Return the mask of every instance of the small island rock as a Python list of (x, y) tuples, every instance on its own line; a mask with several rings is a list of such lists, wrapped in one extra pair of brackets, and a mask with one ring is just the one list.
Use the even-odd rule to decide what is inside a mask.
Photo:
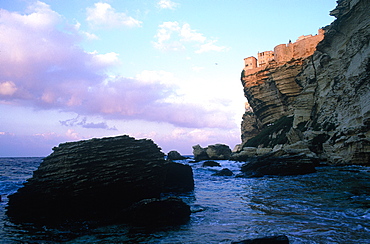
[(202, 167), (219, 167), (221, 166), (220, 163), (213, 161), (205, 161), (202, 165)]
[(183, 157), (179, 152), (172, 150), (174, 151), (170, 151), (167, 155), (167, 160), (182, 160), (187, 158), (185, 157)]
[[(63, 143), (53, 149), (54, 152), (45, 158), (33, 175), (17, 192), (9, 196), (9, 201), (7, 209), (7, 214), (13, 222), (31, 222), (44, 225), (57, 224), (67, 221), (90, 221), (99, 222), (120, 221), (124, 222), (127, 218), (127, 209), (133, 204), (144, 199), (159, 198), (166, 189), (166, 179), (177, 186), (173, 191), (183, 188), (190, 190), (193, 183), (191, 169), (179, 166), (165, 160), (160, 148), (151, 140), (144, 139), (138, 140), (127, 135), (107, 138), (95, 139), (75, 142)], [(174, 176), (179, 175), (181, 170), (183, 175), (177, 179), (184, 181), (190, 181), (190, 185), (184, 182), (176, 182)]]

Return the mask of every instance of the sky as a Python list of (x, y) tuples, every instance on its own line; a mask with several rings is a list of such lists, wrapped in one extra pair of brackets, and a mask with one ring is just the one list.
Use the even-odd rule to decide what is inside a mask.
[(139, 139), (150, 138), (166, 153), (174, 149), (185, 155), (192, 154), (192, 146), (198, 144), (204, 147), (217, 143), (228, 144), (232, 150), (240, 141), (240, 127), (246, 100), (240, 80), (240, 75), (244, 65), (244, 57), (256, 56), (258, 52), (272, 50), (277, 45), (294, 41), (301, 35), (317, 34), (318, 29), (330, 24), (335, 19), (328, 13), (336, 7), (336, 0), (258, 0), (78, 0), (0, 0), (0, 157), (15, 156), (47, 156), (52, 152), (52, 148), (64, 142), (121, 135), (125, 134)]

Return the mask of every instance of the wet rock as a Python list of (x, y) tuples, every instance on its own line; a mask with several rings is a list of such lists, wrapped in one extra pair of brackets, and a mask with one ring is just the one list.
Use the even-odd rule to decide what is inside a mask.
[(182, 160), (187, 158), (185, 157), (183, 157), (179, 152), (175, 151), (170, 151), (167, 155), (167, 160)]
[(170, 163), (166, 165), (166, 177), (164, 183), (164, 187), (163, 192), (186, 192), (194, 190), (194, 181), (192, 168), (188, 165), (186, 165), (178, 163)]
[(233, 174), (233, 172), (227, 168), (225, 168), (211, 175), (214, 176), (232, 176)]
[(202, 165), (202, 167), (219, 167), (221, 166), (220, 163), (213, 161), (205, 161)]
[(278, 235), (274, 236), (269, 236), (260, 238), (243, 240), (244, 241), (232, 242), (232, 244), (289, 244), (289, 240), (287, 236), (285, 235)]
[(138, 202), (131, 206), (129, 210), (130, 220), (132, 224), (143, 226), (173, 225), (182, 224), (186, 223), (189, 220), (191, 212), (190, 207), (180, 199), (175, 197), (171, 197), (166, 199), (145, 199)]
[(258, 157), (243, 165), (242, 164), (241, 170), (245, 177), (261, 177), (267, 175), (285, 176), (292, 175), (300, 175), (305, 174), (312, 173), (316, 172), (315, 166), (317, 165), (317, 161), (313, 159), (305, 157), (305, 154), (299, 154), (297, 155), (285, 155), (280, 157), (268, 156)]
[[(31, 222), (43, 224), (53, 224), (68, 220), (77, 221), (88, 221), (107, 222), (111, 219), (115, 221), (125, 221), (125, 209), (142, 199), (157, 198), (165, 191), (165, 181), (171, 179), (174, 184), (173, 175), (178, 175), (177, 171), (180, 166), (175, 166), (163, 159), (164, 155), (159, 148), (153, 141), (145, 139), (140, 140), (127, 136), (119, 136), (108, 138), (96, 139), (74, 142), (64, 143), (53, 149), (54, 152), (45, 158), (33, 175), (15, 194), (9, 196), (7, 211), (8, 216), (15, 222)], [(187, 183), (190, 173), (187, 169), (187, 176), (178, 177), (182, 180), (187, 177)], [(176, 190), (183, 187), (184, 181), (177, 184)]]

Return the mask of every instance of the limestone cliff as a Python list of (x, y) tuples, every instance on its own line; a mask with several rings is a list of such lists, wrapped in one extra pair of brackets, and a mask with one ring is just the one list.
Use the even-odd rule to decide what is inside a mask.
[(284, 46), (279, 45), (274, 49), (275, 57), (262, 66), (258, 66), (252, 57), (245, 59), (246, 65), (243, 70), (241, 79), (246, 97), (255, 114), (243, 117), (243, 124), (250, 124), (242, 128), (242, 135), (248, 134), (248, 128), (258, 128), (259, 134), (252, 139), (242, 136), (243, 146), (268, 147), (277, 149), (294, 148), (297, 144), (299, 149), (310, 150), (323, 160), (327, 160), (330, 164), (370, 164), (370, 58), (370, 19), (367, 14), (370, 7), (370, 0), (340, 0), (337, 7), (330, 13), (337, 18), (331, 25), (326, 27), (315, 36), (310, 36)]

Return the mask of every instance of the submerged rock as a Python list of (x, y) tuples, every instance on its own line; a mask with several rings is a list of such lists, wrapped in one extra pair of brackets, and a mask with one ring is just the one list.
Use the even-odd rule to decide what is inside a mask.
[[(175, 175), (172, 164), (164, 159), (164, 155), (153, 141), (145, 139), (138, 140), (128, 136), (119, 136), (110, 138), (94, 139), (60, 144), (57, 148), (53, 148), (54, 152), (45, 158), (33, 175), (15, 194), (9, 196), (9, 203), (7, 209), (7, 214), (15, 222), (31, 222), (43, 224), (58, 223), (67, 220), (83, 221), (87, 220), (96, 221), (124, 221), (126, 217), (126, 209), (140, 200), (160, 197), (161, 193), (165, 191), (165, 182)], [(187, 180), (191, 181), (189, 168), (187, 172)], [(185, 180), (181, 176), (178, 180)], [(172, 178), (172, 182), (177, 183)], [(192, 189), (188, 186), (187, 190)]]
[(243, 240), (244, 241), (232, 242), (232, 244), (289, 244), (289, 240), (287, 236), (285, 235), (278, 235), (274, 236), (269, 236), (260, 238)]
[(268, 156), (258, 157), (251, 161), (241, 166), (241, 170), (245, 177), (261, 177), (267, 175), (285, 176), (292, 175), (300, 175), (305, 174), (312, 173), (316, 172), (315, 166), (317, 165), (317, 161), (313, 159), (305, 157), (305, 154), (300, 154), (296, 155), (292, 155), (277, 157), (272, 156)]
[(232, 176), (233, 174), (233, 172), (227, 168), (223, 168), (223, 169), (211, 175), (214, 176)]
[(219, 167), (221, 166), (220, 163), (213, 161), (205, 161), (202, 165), (202, 167)]

